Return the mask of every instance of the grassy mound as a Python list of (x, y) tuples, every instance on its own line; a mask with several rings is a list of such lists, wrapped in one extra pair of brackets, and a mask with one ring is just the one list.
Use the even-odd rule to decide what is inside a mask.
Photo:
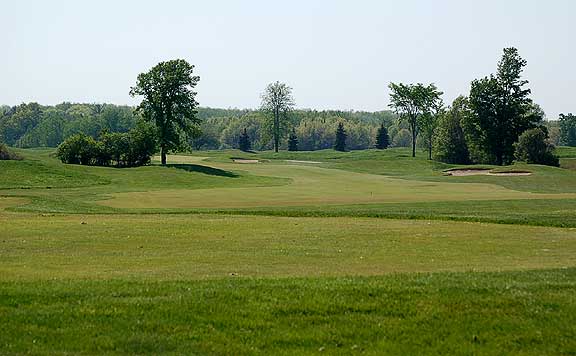
[(22, 160), (22, 157), (19, 155), (10, 150), (7, 146), (1, 143), (0, 144), (0, 160)]

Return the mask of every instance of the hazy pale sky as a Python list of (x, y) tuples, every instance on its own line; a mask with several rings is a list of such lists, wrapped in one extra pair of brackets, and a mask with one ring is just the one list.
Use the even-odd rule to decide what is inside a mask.
[(259, 107), (261, 93), (269, 82), (280, 80), (293, 87), (298, 108), (361, 110), (375, 111), (388, 108), (388, 82), (434, 82), (444, 93), (445, 102), (451, 102), (457, 95), (469, 93), (470, 81), (494, 72), (504, 47), (515, 46), (529, 63), (524, 76), (529, 80), (533, 99), (544, 108), (549, 118), (556, 118), (559, 112), (576, 112), (575, 27), (576, 0), (490, 0), (476, 1), (454, 0), (405, 0), (401, 1), (371, 0), (304, 0), (276, 1), (272, 0), (126, 1), (3, 0), (0, 5), (0, 104), (12, 105), (32, 101), (50, 105), (64, 101), (136, 104), (127, 94), (137, 75), (161, 61), (182, 57), (194, 65), (201, 80), (197, 88), (201, 106), (251, 108)]

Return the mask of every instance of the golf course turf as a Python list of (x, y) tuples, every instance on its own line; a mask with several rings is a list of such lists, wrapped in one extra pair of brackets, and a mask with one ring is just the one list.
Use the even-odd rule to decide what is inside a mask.
[(508, 354), (541, 355), (576, 354), (576, 171), (571, 169), (576, 151), (562, 147), (558, 152), (564, 169), (522, 164), (511, 167), (475, 167), (488, 169), (530, 171), (530, 176), (448, 176), (443, 172), (456, 167), (426, 160), (423, 152), (413, 160), (406, 149), (338, 153), (331, 151), (285, 153), (222, 151), (168, 156), (168, 166), (153, 165), (126, 169), (65, 165), (54, 159), (52, 150), (16, 150), (25, 160), (0, 162), (0, 354), (164, 354)]

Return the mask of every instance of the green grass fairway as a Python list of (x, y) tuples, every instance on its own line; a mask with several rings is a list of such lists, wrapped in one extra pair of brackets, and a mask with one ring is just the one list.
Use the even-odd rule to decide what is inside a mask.
[(402, 272), (462, 271), (490, 271), (569, 267), (576, 266), (576, 230), (568, 229), (473, 223), (430, 221), (414, 221), (356, 218), (293, 218), (234, 216), (125, 215), (55, 216), (10, 215), (0, 215), (1, 256), (0, 275), (3, 280), (85, 279), (126, 279), (167, 280), (239, 277), (363, 276)]
[[(414, 160), (405, 149), (338, 153), (333, 151), (252, 154), (235, 151), (202, 152), (197, 155), (171, 155), (167, 168), (159, 165), (125, 169), (63, 165), (52, 156), (53, 150), (17, 150), (26, 160), (0, 164), (0, 354), (232, 354), (236, 355), (349, 354), (576, 355), (576, 170), (570, 169), (576, 153), (564, 147), (559, 151), (564, 169), (529, 165), (487, 168), (502, 170), (529, 170), (533, 175), (520, 177), (490, 176), (448, 177), (442, 172), (455, 166), (429, 161), (420, 153)], [(233, 162), (241, 158), (262, 161), (258, 163)]]
[[(290, 179), (290, 184), (273, 187), (265, 187), (177, 190), (169, 189), (141, 192), (119, 193), (112, 194), (113, 199), (101, 201), (101, 204), (116, 208), (202, 208), (282, 206), (296, 206), (326, 204), (392, 203), (411, 202), (480, 200), (502, 200), (540, 198), (576, 198), (576, 194), (544, 194), (516, 191), (492, 184), (432, 182), (389, 178), (378, 175), (323, 168), (301, 164), (231, 164), (206, 162), (205, 165), (227, 171), (244, 170), (259, 176), (272, 177), (280, 177)], [(189, 159), (180, 157), (170, 157), (178, 163), (190, 163)], [(194, 156), (190, 162), (199, 162)]]

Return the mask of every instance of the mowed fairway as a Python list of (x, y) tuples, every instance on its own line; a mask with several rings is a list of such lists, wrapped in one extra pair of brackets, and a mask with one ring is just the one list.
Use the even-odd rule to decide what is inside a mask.
[(167, 280), (241, 277), (299, 277), (380, 275), (399, 272), (465, 271), (492, 271), (576, 267), (576, 229), (567, 229), (472, 223), (346, 218), (294, 218), (200, 215), (188, 216), (168, 215), (126, 216), (122, 215), (54, 216), (0, 215), (1, 256), (0, 275), (7, 280), (64, 279), (142, 279)]
[(113, 193), (110, 199), (100, 201), (99, 204), (115, 208), (233, 208), (275, 206), (295, 206), (327, 204), (394, 203), (409, 202), (524, 199), (575, 198), (575, 194), (544, 194), (516, 191), (492, 184), (427, 182), (414, 180), (398, 179), (378, 175), (323, 168), (311, 164), (229, 163), (204, 162), (200, 157), (172, 156), (171, 160), (177, 163), (200, 163), (210, 167), (227, 171), (246, 171), (253, 175), (268, 177), (278, 177), (290, 179), (290, 183), (284, 185), (271, 187), (267, 186), (241, 188), (177, 189), (168, 189), (139, 192)]

